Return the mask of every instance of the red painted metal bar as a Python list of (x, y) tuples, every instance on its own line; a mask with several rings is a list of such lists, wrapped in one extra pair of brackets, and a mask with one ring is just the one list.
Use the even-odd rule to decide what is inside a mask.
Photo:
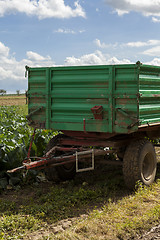
[(84, 117), (83, 122), (83, 131), (86, 132), (86, 119)]
[[(53, 164), (55, 163), (53, 162), (57, 159), (55, 158), (53, 159), (49, 159), (48, 161), (48, 159), (37, 161), (32, 162), (28, 164), (25, 164), (25, 168), (28, 170), (34, 168), (40, 167), (50, 164), (54, 163)], [(75, 160), (75, 156), (67, 156), (65, 157), (60, 158), (56, 157), (59, 158), (56, 160), (62, 161), (66, 159), (73, 159), (74, 162)], [(55, 164), (60, 164), (63, 162), (56, 162)], [(65, 164), (66, 164), (70, 161), (66, 161)]]
[[(45, 168), (49, 166), (50, 165), (54, 166), (63, 165), (67, 164), (71, 162), (75, 162), (76, 160), (76, 153), (73, 153), (75, 154), (65, 156), (53, 157), (52, 158), (44, 156), (45, 157), (33, 157), (38, 159), (37, 161), (26, 163), (23, 164), (23, 166), (10, 170), (7, 171), (10, 173), (11, 173), (15, 172), (19, 170), (25, 169), (27, 170), (35, 168)], [(102, 155), (104, 155), (108, 153), (113, 153), (114, 151), (115, 150), (110, 150), (104, 151), (106, 150), (101, 150), (95, 149), (95, 156)], [(90, 151), (82, 152), (78, 152), (80, 153), (78, 154), (83, 156), (83, 158), (87, 158), (90, 157)], [(82, 156), (78, 156), (80, 157)]]
[(33, 133), (32, 137), (29, 148), (27, 155), (27, 159), (31, 158), (30, 157), (30, 154), (33, 142), (35, 135), (36, 129), (34, 129), (34, 133)]

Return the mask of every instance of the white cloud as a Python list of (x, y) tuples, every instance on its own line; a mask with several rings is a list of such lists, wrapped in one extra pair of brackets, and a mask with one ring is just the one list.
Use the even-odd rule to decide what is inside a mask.
[(19, 61), (15, 58), (14, 54), (11, 54), (10, 51), (9, 47), (5, 46), (1, 41), (0, 44), (0, 84), (1, 88), (7, 89), (11, 90), (11, 87), (15, 92), (17, 88), (18, 89), (26, 89), (27, 87), (27, 79), (24, 78), (25, 69), (25, 65), (27, 65), (32, 67), (49, 66), (53, 66), (56, 64), (51, 60), (50, 56), (45, 56), (47, 57), (42, 56), (39, 54), (32, 51), (28, 51), (26, 54), (26, 58), (23, 59)]
[(125, 46), (125, 45), (129, 47), (141, 47), (150, 46), (159, 45), (160, 44), (160, 40), (149, 40), (145, 42), (139, 41), (133, 42), (129, 42), (123, 45)]
[(1, 41), (0, 44), (0, 57), (7, 57), (9, 54), (9, 48), (5, 46)]
[(144, 51), (143, 54), (151, 56), (160, 57), (160, 46), (156, 46), (156, 47), (151, 48)]
[(58, 28), (60, 29), (53, 31), (56, 33), (69, 34), (74, 34), (81, 33), (85, 32), (85, 30), (73, 31), (75, 30), (68, 29)]
[(136, 0), (105, 0), (106, 4), (110, 5), (118, 14), (118, 15), (122, 15), (128, 13), (132, 11), (139, 12), (146, 16), (160, 16), (160, 0), (140, 0), (142, 1)]
[(108, 59), (107, 64), (112, 64), (110, 65), (114, 64), (112, 65), (117, 64), (130, 64), (134, 62), (132, 62), (128, 59), (122, 59), (120, 60), (115, 57), (111, 57), (113, 58)]
[(160, 58), (155, 58), (149, 62), (145, 62), (145, 64), (153, 65), (158, 66), (160, 66)]
[(85, 65), (106, 64), (106, 59), (104, 55), (99, 51), (97, 51), (94, 53), (84, 55), (79, 58), (73, 57), (75, 56), (69, 57), (67, 57), (65, 61), (65, 65)]
[(145, 42), (138, 41), (136, 42), (130, 42), (126, 44), (124, 44), (125, 46), (132, 47), (142, 47), (147, 46), (147, 43)]
[(94, 41), (97, 46), (101, 48), (105, 48), (109, 46), (108, 45), (104, 43), (100, 43), (102, 42), (98, 39), (94, 39), (96, 40)]
[(51, 60), (50, 56), (44, 57), (40, 55), (37, 53), (31, 51), (27, 51), (26, 56), (27, 54), (28, 59), (34, 61), (42, 61)]
[(77, 17), (81, 17), (85, 18), (86, 17), (86, 13), (85, 12), (77, 0), (74, 3), (74, 8), (70, 7), (70, 6), (65, 4), (64, 0), (25, 0), (21, 1), (17, 0), (0, 0), (0, 17), (2, 17), (6, 14), (14, 14), (18, 12), (20, 13), (24, 13), (30, 16), (36, 16), (40, 19), (51, 18), (66, 18)]
[[(3, 80), (8, 78), (11, 77), (12, 73), (13, 72), (7, 69), (2, 68), (4, 67), (0, 67), (0, 79)], [(14, 76), (13, 77), (14, 79)]]
[(84, 33), (86, 31), (84, 30), (79, 30), (79, 33)]
[(76, 32), (70, 29), (66, 29), (58, 28), (60, 29), (53, 31), (57, 33), (70, 34), (75, 34)]
[(73, 56), (71, 57), (67, 57), (65, 61), (65, 65), (72, 65), (70, 66), (77, 65), (97, 65), (114, 64), (122, 64), (127, 63), (125, 64), (131, 63), (130, 60), (125, 59), (119, 60), (115, 57), (113, 57), (109, 59), (107, 59), (107, 56), (100, 51), (95, 51), (97, 52), (81, 56), (80, 58), (77, 58)]
[(117, 12), (119, 16), (123, 16), (124, 14), (128, 14), (130, 12), (128, 11), (123, 10), (119, 9), (116, 9), (116, 13)]
[(105, 43), (100, 41), (99, 39), (95, 39), (94, 42), (95, 43), (97, 47), (104, 49), (105, 48), (109, 48), (124, 47), (122, 48), (127, 47), (134, 47), (138, 48), (142, 47), (153, 46), (160, 45), (160, 40), (153, 39), (146, 41), (139, 41), (124, 43), (119, 43), (109, 44), (111, 43), (107, 44)]
[(159, 23), (160, 21), (160, 19), (155, 17), (152, 17), (152, 22), (157, 23)]
[(117, 47), (118, 44), (117, 43), (113, 44), (100, 43), (102, 42), (98, 39), (95, 39), (94, 42), (99, 48), (106, 48), (115, 47), (113, 48)]

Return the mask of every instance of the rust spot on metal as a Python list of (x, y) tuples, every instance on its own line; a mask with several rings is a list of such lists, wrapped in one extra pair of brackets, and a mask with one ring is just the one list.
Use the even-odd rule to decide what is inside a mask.
[(151, 96), (156, 97), (160, 97), (160, 94), (154, 94)]
[(121, 122), (120, 121), (119, 126), (125, 127), (129, 125), (125, 123), (127, 122)]

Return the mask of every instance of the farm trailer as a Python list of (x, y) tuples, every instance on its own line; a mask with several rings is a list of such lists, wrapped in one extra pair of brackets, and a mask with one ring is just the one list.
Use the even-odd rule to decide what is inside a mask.
[[(30, 149), (26, 160), (21, 168), (29, 169), (35, 167), (46, 168), (46, 174), (49, 179), (53, 178), (53, 168), (55, 168), (60, 178), (64, 180), (73, 178), (76, 172), (84, 171), (94, 169), (94, 156), (104, 156), (109, 153), (116, 152), (120, 162), (123, 166), (124, 181), (129, 188), (133, 188), (138, 180), (146, 185), (150, 185), (155, 179), (157, 164), (156, 156), (152, 139), (158, 139), (160, 135), (160, 67), (141, 64), (139, 61), (135, 64), (91, 66), (57, 67), (32, 68), (26, 66), (26, 71), (28, 74), (28, 109), (29, 113), (28, 118), (30, 126), (39, 129), (50, 129), (63, 133), (58, 135), (51, 139), (47, 147), (47, 151), (44, 156), (33, 161), (30, 160)], [(89, 161), (91, 166), (82, 166)]]

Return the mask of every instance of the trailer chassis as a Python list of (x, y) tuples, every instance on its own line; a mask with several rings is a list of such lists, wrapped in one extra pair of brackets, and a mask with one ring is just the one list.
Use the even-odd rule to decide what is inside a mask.
[[(120, 161), (115, 160), (111, 161), (105, 160), (106, 163), (118, 164), (123, 165), (123, 172), (125, 183), (129, 188), (133, 188), (138, 180), (139, 180), (146, 185), (150, 185), (154, 181), (156, 173), (156, 168), (157, 164), (155, 151), (152, 143), (147, 140), (148, 133), (152, 133), (152, 137), (155, 138), (157, 133), (159, 129), (153, 126), (151, 131), (147, 131), (150, 130), (147, 125), (143, 128), (140, 128), (138, 132), (131, 134), (125, 135), (103, 134), (79, 132), (63, 132), (66, 134), (60, 134), (50, 140), (49, 146), (45, 154), (41, 157), (36, 156), (32, 157), (30, 156), (36, 130), (35, 129), (32, 137), (27, 156), (27, 158), (23, 161), (22, 166), (16, 168), (8, 171), (9, 173), (13, 173), (19, 170), (42, 169), (52, 172), (52, 168), (56, 168), (59, 174), (59, 177), (64, 180), (73, 178), (76, 172), (81, 172), (85, 171), (94, 170), (94, 165), (95, 157), (101, 156), (102, 157), (111, 153), (116, 153)], [(82, 168), (80, 163), (85, 163), (88, 162), (88, 165)]]

